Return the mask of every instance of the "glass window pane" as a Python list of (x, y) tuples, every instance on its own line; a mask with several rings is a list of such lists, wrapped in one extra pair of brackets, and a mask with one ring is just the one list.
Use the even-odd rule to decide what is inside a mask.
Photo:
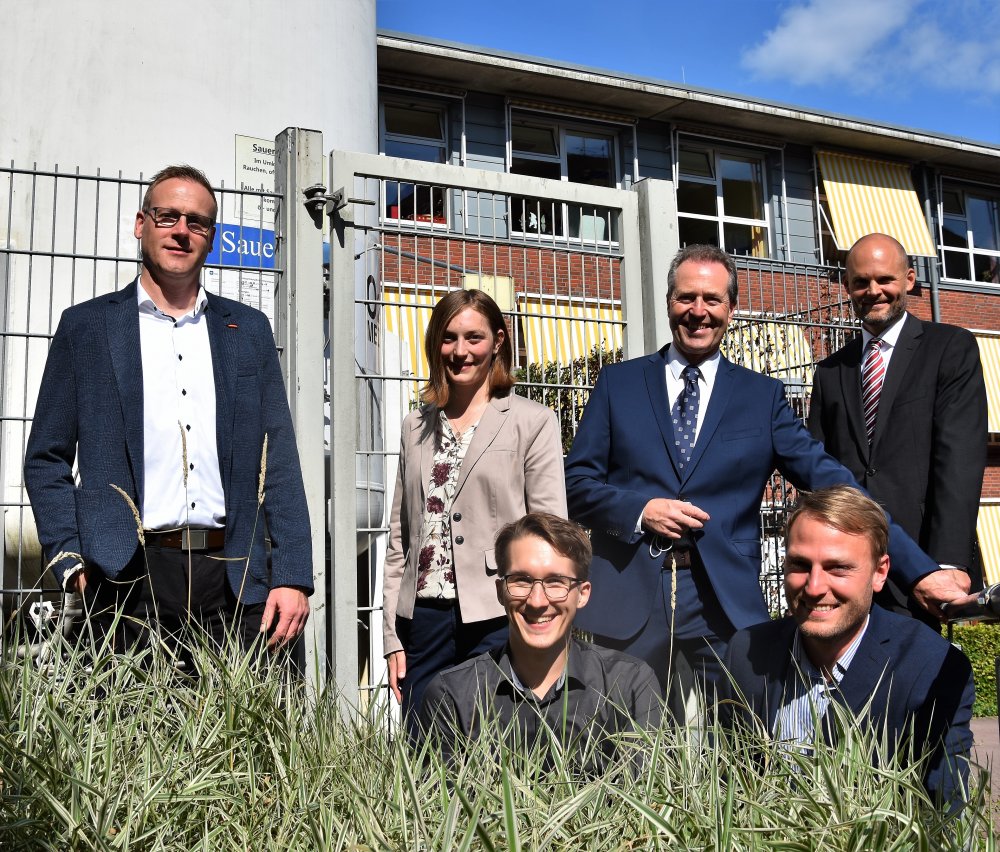
[(387, 133), (397, 134), (420, 137), (444, 141), (443, 118), (441, 111), (416, 107), (406, 107), (401, 105), (385, 104), (384, 109), (385, 128)]
[(964, 248), (968, 247), (967, 238), (966, 221), (964, 217), (960, 218), (952, 216), (945, 216), (942, 223), (943, 241), (944, 245), (960, 247)]
[(561, 236), (563, 232), (562, 221), (562, 204), (553, 202), (552, 200), (519, 196), (511, 196), (511, 231), (533, 234), (556, 235)]
[(943, 251), (944, 269), (944, 277), (951, 279), (964, 280), (971, 280), (971, 271), (969, 261), (969, 257), (968, 253), (949, 251)]
[(968, 216), (974, 247), (994, 251), (999, 250), (997, 227), (998, 223), (997, 204), (995, 200), (976, 197), (967, 195)]
[(428, 162), (445, 163), (445, 151), (443, 147), (436, 145), (406, 142), (386, 139), (384, 143), (385, 155)]
[(715, 175), (710, 152), (681, 147), (679, 151), (678, 161), (681, 174), (705, 177), (714, 179)]
[(510, 173), (558, 180), (562, 177), (560, 163), (520, 157), (513, 157)]
[(582, 207), (578, 205), (570, 205), (568, 213), (569, 236), (573, 238), (579, 238), (586, 242), (593, 243), (616, 239), (613, 217), (606, 208)]
[(719, 237), (717, 222), (679, 217), (678, 222), (679, 239), (681, 246), (697, 244), (719, 245)]
[(711, 184), (681, 180), (678, 185), (677, 202), (679, 211), (713, 216), (718, 214), (716, 187), (715, 183)]
[(512, 146), (514, 150), (529, 153), (555, 156), (559, 154), (556, 128), (552, 127), (529, 125), (515, 123), (512, 127)]
[(767, 246), (766, 231), (763, 227), (729, 223), (725, 223), (723, 228), (724, 236), (724, 248), (732, 255), (748, 255), (756, 257), (767, 257)]
[(386, 207), (385, 214), (386, 218), (443, 224), (447, 222), (445, 207), (446, 187), (391, 181), (386, 181), (385, 188)]
[(722, 192), (725, 215), (729, 217), (738, 217), (762, 220), (764, 216), (761, 170), (761, 164), (757, 161), (720, 158), (720, 166), (722, 181)]
[(973, 259), (975, 271), (975, 276), (974, 280), (981, 283), (1000, 283), (1000, 257), (974, 254)]
[(611, 138), (585, 135), (573, 133), (566, 133), (567, 163), (567, 179), (573, 182), (599, 186), (613, 187), (615, 183), (615, 172), (612, 154), (613, 147)]
[(962, 193), (956, 190), (944, 189), (942, 195), (943, 210), (947, 214), (952, 214), (964, 217), (965, 213), (962, 201)]

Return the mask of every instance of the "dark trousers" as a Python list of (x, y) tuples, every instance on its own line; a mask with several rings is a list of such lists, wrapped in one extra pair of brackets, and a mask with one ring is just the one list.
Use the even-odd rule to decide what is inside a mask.
[(190, 640), (193, 630), (200, 629), (215, 646), (221, 649), (235, 637), (244, 651), (261, 641), (259, 633), (265, 603), (248, 606), (239, 605), (227, 579), (226, 562), (217, 558), (222, 551), (190, 552), (158, 546), (139, 548), (120, 576), (111, 579), (96, 571), (89, 574), (84, 596), (84, 608), (87, 620), (85, 628), (92, 631), (97, 642), (109, 637), (114, 651), (141, 650), (156, 642), (177, 657), (182, 668), (191, 670)]
[(661, 571), (660, 581), (648, 621), (638, 633), (623, 640), (600, 636), (593, 637), (597, 644), (625, 652), (644, 660), (652, 667), (677, 718), (684, 718), (688, 715), (682, 709), (690, 703), (690, 681), (685, 677), (678, 678), (678, 673), (690, 672), (710, 707), (714, 702), (715, 686), (723, 675), (721, 661), (725, 655), (729, 641), (735, 631), (721, 609), (699, 558), (695, 555), (693, 566), (689, 569), (677, 569), (676, 615), (671, 606), (672, 573), (669, 567)]
[(426, 686), (439, 671), (505, 645), (508, 635), (508, 624), (506, 616), (488, 620), (468, 623), (463, 621), (457, 604), (449, 605), (421, 601), (417, 599), (412, 619), (397, 617), (397, 633), (406, 654), (406, 676), (400, 684), (403, 700), (403, 715), (411, 735), (416, 735), (418, 728), (418, 715)]

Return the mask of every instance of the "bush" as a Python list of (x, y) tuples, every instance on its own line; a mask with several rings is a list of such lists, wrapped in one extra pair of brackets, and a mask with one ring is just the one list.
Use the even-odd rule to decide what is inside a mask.
[(976, 699), (973, 712), (975, 716), (995, 716), (998, 712), (996, 670), (996, 659), (1000, 654), (1000, 624), (978, 623), (953, 627), (953, 641), (960, 646), (972, 664), (976, 690)]
[(0, 849), (282, 850), (539, 849), (553, 850), (704, 849), (991, 849), (984, 774), (976, 773), (972, 803), (956, 818), (934, 810), (919, 781), (919, 767), (870, 766), (878, 738), (854, 736), (812, 758), (789, 753), (762, 736), (731, 739), (714, 730), (703, 736), (667, 725), (649, 734), (621, 734), (619, 758), (598, 777), (579, 776), (559, 754), (546, 770), (535, 752), (511, 749), (494, 734), (487, 734), (454, 765), (445, 765), (430, 749), (414, 752), (390, 732), (383, 712), (347, 713), (332, 693), (314, 694), (273, 665), (233, 654), (222, 660), (203, 647), (196, 654), (201, 679), (182, 678), (156, 654), (135, 658), (99, 654), (88, 661), (69, 648), (41, 667), (9, 645), (0, 655), (0, 786)]

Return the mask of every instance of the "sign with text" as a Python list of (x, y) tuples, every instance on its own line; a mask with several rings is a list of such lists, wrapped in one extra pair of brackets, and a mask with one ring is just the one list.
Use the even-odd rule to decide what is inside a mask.
[(217, 223), (213, 248), (206, 260), (206, 264), (214, 264), (252, 269), (274, 269), (276, 244), (274, 230), (245, 225), (237, 225)]
[[(276, 151), (274, 141), (268, 139), (235, 135), (235, 159), (236, 181), (240, 190), (244, 191), (274, 193), (274, 185)], [(272, 224), (274, 220), (275, 208), (275, 199), (243, 196), (242, 215), (245, 221)]]

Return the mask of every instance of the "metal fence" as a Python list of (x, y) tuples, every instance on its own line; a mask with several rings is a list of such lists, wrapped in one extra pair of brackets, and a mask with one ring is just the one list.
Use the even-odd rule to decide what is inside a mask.
[[(138, 178), (10, 166), (0, 167), (0, 406), (0, 475), (4, 529), (2, 604), (5, 623), (17, 612), (31, 612), (36, 620), (57, 614), (61, 596), (50, 575), (45, 574), (34, 524), (23, 487), (22, 463), (41, 376), (51, 338), (64, 308), (126, 285), (139, 271), (139, 250), (132, 230), (148, 181)], [(271, 193), (237, 191), (221, 187), (216, 190), (219, 211), (216, 241), (203, 278), (206, 289), (258, 307), (274, 320), (274, 292), (282, 270), (276, 266), (272, 216), (279, 197)]]

